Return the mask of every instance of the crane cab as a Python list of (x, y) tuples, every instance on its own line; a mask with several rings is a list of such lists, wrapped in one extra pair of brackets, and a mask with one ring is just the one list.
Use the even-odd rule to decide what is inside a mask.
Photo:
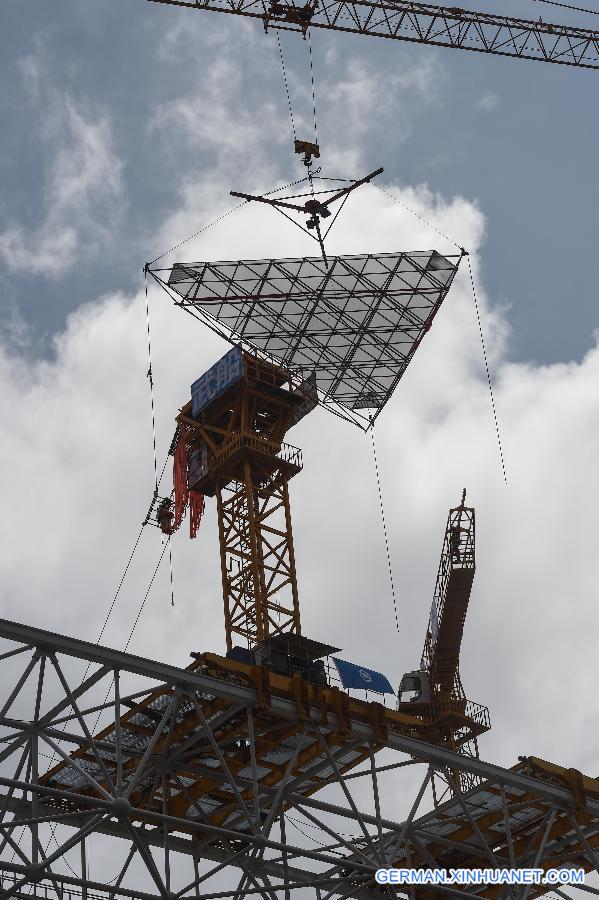
[(431, 698), (430, 695), (430, 680), (429, 673), (424, 670), (417, 670), (405, 673), (401, 680), (398, 691), (398, 703), (401, 708), (401, 704), (429, 703)]

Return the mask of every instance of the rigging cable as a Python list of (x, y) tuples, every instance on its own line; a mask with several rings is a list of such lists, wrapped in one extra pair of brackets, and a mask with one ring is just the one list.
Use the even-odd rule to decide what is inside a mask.
[(490, 394), (492, 410), (503, 476), (505, 484), (507, 485), (507, 478), (497, 414), (495, 404), (491, 377), (488, 362), (477, 298), (472, 267), (469, 255), (467, 259), (477, 321), (479, 330), (488, 385)]
[[(147, 262), (144, 270), (145, 292), (146, 321), (148, 345), (148, 375), (150, 383), (150, 393), (152, 424), (154, 468), (155, 480), (155, 486), (154, 499), (157, 499), (158, 495), (159, 483), (157, 465), (156, 435), (155, 412), (154, 385), (152, 371), (151, 336), (149, 307), (148, 284), (148, 279), (147, 275), (149, 267)], [(173, 566), (172, 557), (171, 535), (169, 533), (167, 542), (169, 551), (170, 584), (171, 604), (174, 608)], [(160, 479), (161, 481), (168, 459), (168, 454)], [(148, 520), (148, 516), (146, 516), (146, 523)]]
[(313, 118), (314, 128), (315, 144), (318, 145), (318, 139), (317, 124), (316, 111), (315, 86), (313, 60), (311, 34), (310, 28), (307, 33), (308, 36), (308, 42), (309, 56), (311, 80), (313, 111)]
[(173, 571), (172, 552), (171, 533), (168, 536), (169, 560), (170, 583), (171, 601), (171, 605), (173, 608), (175, 604), (174, 599), (174, 590)]
[(592, 9), (580, 7), (561, 2), (558, 2), (558, 0), (533, 0), (533, 2), (541, 2), (550, 5), (568, 9), (574, 11), (595, 15), (599, 15), (599, 10)]
[(396, 630), (400, 635), (400, 630), (398, 616), (397, 602), (393, 574), (389, 544), (384, 508), (378, 462), (374, 437), (374, 423), (371, 418), (370, 430), (378, 493), (387, 559), (393, 606)]
[[(148, 264), (144, 269), (145, 291), (146, 323), (148, 346), (148, 356), (149, 366), (147, 376), (150, 381), (150, 389), (153, 439), (153, 455), (155, 484), (153, 502), (157, 499), (160, 484), (164, 475), (168, 461), (168, 453), (159, 478), (157, 464), (154, 389), (152, 373), (151, 339), (147, 275)], [(142, 523), (133, 547), (111, 603), (95, 643), (97, 646), (102, 638), (141, 539), (145, 527), (148, 523), (149, 513)], [(171, 540), (169, 534), (167, 542), (163, 542), (162, 551), (125, 646), (125, 652), (128, 647), (143, 610), (167, 546), (169, 550), (171, 605), (174, 606), (173, 570)], [(57, 823), (51, 825), (51, 834), (44, 851), (46, 855), (52, 839), (59, 846), (56, 836)], [(92, 664), (89, 660), (85, 670), (82, 681), (86, 679)], [(114, 683), (114, 677), (103, 701), (106, 702)], [(65, 857), (65, 863), (75, 877), (76, 873), (71, 867)], [(99, 711), (93, 731), (97, 728), (101, 713)], [(18, 845), (23, 837), (24, 829), (18, 839)], [(55, 750), (50, 764), (52, 764), (56, 756)], [(66, 727), (66, 721), (62, 727), (63, 732)]]
[(380, 191), (403, 207), (424, 224), (459, 249), (467, 258), (471, 285), (475, 309), (482, 349), (485, 368), (490, 395), (492, 412), (496, 433), (503, 478), (507, 486), (507, 477), (497, 413), (495, 403), (491, 376), (488, 361), (482, 326), (470, 257), (460, 245), (404, 202), (390, 193), (375, 182), (372, 182)]
[(152, 366), (151, 341), (149, 308), (148, 287), (148, 281), (147, 274), (149, 266), (147, 262), (144, 271), (145, 295), (146, 323), (148, 352), (148, 360), (149, 366), (147, 376), (149, 378), (152, 425), (153, 451), (154, 472), (155, 480), (155, 498), (158, 494), (158, 477), (157, 460), (156, 435), (154, 388)]
[(126, 643), (123, 652), (127, 651), (134, 633), (143, 611), (155, 579), (169, 542), (163, 542), (162, 549), (143, 599), (131, 629)]
[[(168, 461), (168, 454), (159, 477), (158, 473), (157, 458), (155, 412), (154, 388), (152, 370), (151, 337), (147, 275), (148, 263), (144, 268), (146, 324), (149, 366), (147, 376), (150, 382), (150, 392), (152, 423), (154, 478), (155, 482), (153, 500), (150, 506), (150, 511), (158, 495), (159, 486), (162, 480)], [(174, 600), (172, 558), (170, 535), (167, 542), (163, 542), (162, 551), (154, 571), (149, 585), (131, 630), (124, 650), (127, 650), (135, 629), (139, 621), (168, 543), (169, 550), (171, 605), (174, 606)], [(96, 642), (96, 646), (102, 637), (114, 608), (135, 553), (140, 542), (143, 531), (149, 520), (149, 512), (143, 522), (112, 601)], [(58, 841), (56, 837), (56, 823), (51, 828), (51, 833), (44, 852), (47, 853), (52, 839), (58, 847)], [(114, 677), (103, 700), (105, 704), (114, 683)], [(83, 676), (83, 682), (87, 677), (92, 663), (89, 661)], [(101, 715), (100, 710), (93, 730), (96, 731)], [(66, 864), (74, 875), (73, 870), (65, 859)], [(66, 727), (66, 722), (63, 727), (63, 732)]]
[(249, 201), (244, 201), (229, 210), (217, 218), (213, 220), (188, 237), (181, 241), (164, 252), (150, 262), (147, 266), (151, 266), (155, 263), (197, 236), (207, 230), (238, 210)]
[(286, 71), (281, 43), (278, 31), (277, 30), (276, 34), (284, 82), (290, 116), (294, 140), (297, 140), (297, 136), (290, 95)]
[[(147, 523), (145, 520), (142, 524), (136, 540), (120, 580), (118, 586), (107, 613), (98, 636), (95, 643), (98, 644), (102, 638), (110, 617), (112, 613), (117, 600), (133, 559), (135, 553), (140, 542), (143, 531)], [(90, 662), (82, 680), (85, 680), (89, 669)]]
[[(123, 652), (127, 652), (134, 632), (138, 624), (145, 606), (152, 587), (169, 542), (163, 540), (161, 552), (155, 567), (145, 594), (129, 633)], [(114, 676), (107, 691), (103, 702), (105, 705), (114, 684)], [(100, 709), (94, 726), (93, 731), (97, 729), (100, 718), (102, 714), (102, 709)]]
[[(321, 842), (311, 835), (307, 834), (299, 825), (297, 820), (287, 816), (286, 818), (295, 829), (304, 837), (321, 847), (325, 848), (330, 853), (340, 858), (345, 858), (342, 852), (334, 849), (330, 849), (328, 844)], [(302, 825), (308, 824), (303, 822), (302, 821)]]
[(460, 244), (459, 244), (443, 232), (431, 222), (424, 218), (424, 217), (409, 206), (405, 202), (388, 191), (375, 182), (371, 182), (371, 184), (388, 197), (404, 208), (412, 215), (421, 221), (422, 223), (459, 249), (463, 250)]
[[(97, 646), (103, 635), (120, 593), (122, 587), (141, 539), (145, 527), (148, 523), (148, 516), (143, 522), (111, 603), (95, 643)], [(56, 836), (57, 823), (52, 823), (51, 828), (51, 833), (44, 852), (47, 853), (52, 839), (59, 846)], [(168, 461), (168, 454), (157, 482), (160, 486)], [(86, 679), (92, 664), (90, 660), (87, 665), (82, 678), (82, 683)], [(141, 613), (141, 608), (129, 636), (128, 644), (130, 640)], [(156, 574), (155, 570), (147, 592), (142, 605), (142, 609)], [(50, 762), (50, 766), (54, 765), (57, 754), (54, 750)], [(65, 863), (75, 877), (78, 877), (76, 873), (65, 858)], [(114, 682), (114, 677), (104, 699), (105, 704)], [(96, 720), (93, 731), (97, 729), (101, 711)], [(171, 573), (171, 599), (174, 606), (172, 588), (172, 570)], [(25, 829), (23, 829), (17, 843), (20, 844)], [(66, 729), (67, 722), (63, 722), (61, 731)], [(158, 564), (159, 565), (164, 553), (164, 549)]]
[[(148, 264), (145, 265), (147, 269), (155, 263), (209, 229), (251, 202), (243, 199), (243, 201), (208, 223), (201, 228), (159, 255)], [(278, 192), (289, 188), (301, 183), (307, 179), (303, 178), (289, 183), (265, 193), (263, 196), (269, 196)]]
[[(101, 629), (95, 642), (96, 646), (101, 640), (120, 593), (122, 587), (141, 539), (142, 534), (145, 527), (148, 523), (149, 517), (149, 512), (142, 524), (136, 540), (124, 570), (104, 621)], [(167, 454), (158, 482), (159, 489), (169, 458)], [(84, 676), (84, 680), (87, 675), (91, 663), (89, 663)], [(154, 506), (152, 502), (150, 509)]]
[[(316, 103), (315, 96), (314, 73), (311, 36), (310, 29), (307, 30), (308, 40), (309, 58), (311, 82), (312, 99), (314, 134), (314, 142), (318, 146), (317, 122), (316, 117)], [(307, 170), (309, 183), (313, 199), (315, 195), (311, 160)], [(320, 239), (322, 254), (325, 255), (324, 246), (324, 240), (326, 234)], [(337, 216), (342, 209), (348, 195), (347, 195), (337, 212)], [(334, 223), (334, 218), (330, 228)]]

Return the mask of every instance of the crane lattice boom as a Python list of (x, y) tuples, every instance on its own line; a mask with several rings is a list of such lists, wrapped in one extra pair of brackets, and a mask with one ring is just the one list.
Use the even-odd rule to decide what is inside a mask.
[(261, 19), (266, 29), (273, 27), (305, 33), (309, 27), (363, 34), (392, 39), (592, 69), (599, 69), (599, 31), (468, 10), (455, 7), (437, 6), (401, 0), (394, 2), (372, 2), (365, 0), (309, 0), (304, 4), (272, 0), (150, 0), (155, 2), (201, 10), (215, 11)]

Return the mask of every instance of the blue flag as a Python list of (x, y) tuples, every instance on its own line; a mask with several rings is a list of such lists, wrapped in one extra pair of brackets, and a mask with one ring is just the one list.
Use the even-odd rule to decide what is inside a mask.
[(395, 693), (389, 681), (384, 675), (380, 673), (337, 658), (332, 658), (335, 664), (344, 687), (352, 689), (368, 689), (380, 693)]

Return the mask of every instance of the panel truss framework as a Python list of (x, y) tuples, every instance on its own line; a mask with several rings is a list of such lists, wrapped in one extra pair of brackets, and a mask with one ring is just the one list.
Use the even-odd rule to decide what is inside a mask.
[[(286, 747), (287, 759), (278, 763), (279, 781), (269, 779), (255, 756), (265, 751), (253, 728), (264, 702), (257, 691), (225, 679), (219, 679), (0, 620), (0, 880), (3, 896), (77, 896), (111, 898), (201, 897), (205, 900), (253, 897), (372, 898), (376, 868), (385, 864), (434, 867), (579, 866), (594, 872), (599, 838), (599, 782), (539, 761), (536, 778), (527, 773), (527, 763), (508, 770), (399, 734), (388, 734), (385, 764), (381, 764), (379, 737), (370, 725), (353, 719), (347, 723), (343, 745), (339, 743), (340, 721), (311, 707), (299, 725), (296, 704), (273, 696), (268, 709), (276, 731), (284, 726), (299, 736)], [(219, 783), (228, 806), (221, 824), (190, 795), (185, 773), (193, 743), (210, 749), (213, 761), (205, 777)], [(533, 898), (548, 887), (437, 888), (439, 895), (496, 898)], [(247, 721), (248, 765), (234, 771), (227, 764), (236, 719)], [(432, 811), (423, 812), (433, 770), (442, 772), (454, 794)], [(406, 804), (404, 819), (388, 818), (384, 805), (396, 807), (398, 795), (392, 784), (402, 771), (409, 774), (413, 801)], [(155, 689), (168, 700), (127, 718), (121, 714)], [(191, 706), (197, 714), (196, 732), (185, 737), (177, 731), (183, 708)], [(467, 771), (483, 780), (476, 789), (463, 793), (456, 789), (455, 772)], [(307, 741), (316, 749), (299, 774), (289, 775)], [(151, 784), (163, 807), (144, 802), (144, 787)], [(64, 764), (59, 779), (47, 775), (61, 759)], [(103, 840), (102, 868), (93, 864)], [(94, 736), (98, 716), (106, 727)], [(301, 831), (309, 831), (315, 841), (301, 838)]]
[(449, 291), (462, 255), (443, 256), (433, 250), (334, 257), (326, 261), (318, 257), (177, 264), (170, 270), (149, 270), (177, 303), (231, 342), (239, 341), (253, 351), (305, 378), (314, 372), (321, 403), (364, 428), (369, 423), (368, 409), (375, 419), (392, 394)]
[(151, 0), (169, 5), (241, 15), (263, 20), (265, 27), (304, 32), (310, 27), (363, 34), (399, 40), (591, 69), (599, 69), (599, 32), (589, 29), (498, 15), (482, 11), (469, 11), (455, 7), (435, 6), (403, 0), (392, 2), (372, 2), (364, 0), (309, 0), (305, 3), (283, 2), (276, 0), (181, 0)]

